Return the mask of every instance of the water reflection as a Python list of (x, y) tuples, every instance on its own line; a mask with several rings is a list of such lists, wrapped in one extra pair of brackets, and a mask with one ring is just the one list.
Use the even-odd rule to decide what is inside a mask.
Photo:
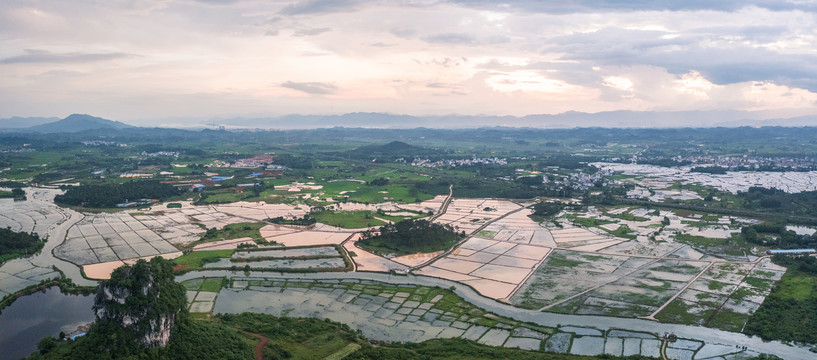
[(46, 290), (19, 298), (10, 306), (2, 310), (0, 317), (0, 349), (4, 350), (0, 357), (6, 359), (18, 359), (29, 355), (36, 350), (36, 345), (42, 337), (47, 336), (57, 337), (60, 331), (71, 332), (80, 325), (91, 321), (95, 318), (92, 310), (93, 296), (62, 294), (57, 286)]

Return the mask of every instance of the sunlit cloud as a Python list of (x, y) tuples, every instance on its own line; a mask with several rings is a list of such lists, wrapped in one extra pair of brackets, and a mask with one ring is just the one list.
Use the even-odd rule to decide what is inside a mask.
[(58, 116), (82, 111), (121, 120), (177, 116), (240, 116), (244, 114), (329, 113), (372, 111), (413, 114), (469, 114), (520, 115), (574, 111), (653, 110), (658, 111), (705, 110), (765, 111), (771, 114), (817, 114), (817, 6), (812, 2), (731, 1), (719, 2), (570, 1), (554, 2), (532, 0), (488, 1), (405, 0), (401, 1), (324, 0), (70, 1), (37, 2), (10, 0), (0, 5), (0, 116)]
[(678, 82), (676, 88), (680, 93), (693, 95), (701, 97), (707, 97), (709, 92), (715, 85), (702, 76), (698, 71), (692, 71), (690, 73), (684, 74)]

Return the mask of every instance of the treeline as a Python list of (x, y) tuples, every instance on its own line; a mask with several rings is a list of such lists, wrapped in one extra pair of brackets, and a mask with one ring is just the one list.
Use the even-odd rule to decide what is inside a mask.
[(756, 244), (766, 246), (772, 246), (776, 248), (788, 249), (801, 248), (810, 248), (817, 247), (817, 233), (810, 235), (799, 235), (795, 232), (791, 230), (787, 230), (786, 225), (782, 223), (763, 223), (749, 226), (746, 226), (741, 229), (741, 236), (747, 241)]
[(751, 187), (745, 192), (739, 192), (737, 195), (745, 200), (744, 207), (754, 209), (778, 209), (784, 212), (800, 213), (806, 215), (817, 215), (817, 191), (809, 191), (794, 193), (788, 193), (782, 190), (774, 188)]
[(55, 197), (55, 202), (69, 205), (101, 208), (114, 207), (118, 204), (128, 201), (137, 201), (141, 199), (157, 199), (162, 200), (182, 194), (186, 191), (169, 184), (164, 184), (157, 180), (148, 180), (146, 181), (135, 181), (117, 184), (83, 185), (69, 188), (66, 193)]
[(406, 219), (394, 224), (390, 224), (380, 227), (378, 231), (368, 230), (363, 232), (357, 244), (364, 248), (368, 248), (378, 253), (387, 253), (401, 255), (422, 252), (431, 252), (448, 249), (460, 239), (465, 236), (464, 232), (458, 233), (451, 225), (434, 223), (421, 219)]
[(782, 279), (778, 282), (759, 308), (750, 318), (743, 332), (749, 335), (758, 335), (765, 340), (799, 341), (813, 344), (817, 343), (817, 258), (806, 256), (790, 256), (774, 255), (773, 260), (776, 264), (786, 266), (788, 270)]
[(306, 213), (302, 218), (286, 219), (281, 216), (267, 219), (266, 221), (276, 224), (291, 225), (306, 226), (314, 224), (318, 221), (313, 217)]
[(0, 228), (0, 264), (7, 260), (35, 253), (43, 248), (46, 240), (41, 240), (38, 234), (34, 233), (16, 232), (7, 227), (8, 228)]
[(455, 196), (463, 198), (496, 198), (529, 199), (541, 196), (552, 197), (571, 197), (580, 193), (571, 187), (553, 183), (542, 183), (541, 179), (534, 185), (530, 185), (537, 180), (527, 176), (513, 181), (473, 178), (441, 177), (441, 178), (429, 181), (419, 182), (415, 185), (419, 191), (431, 194), (448, 194), (449, 185), (453, 183)]
[(307, 156), (299, 156), (287, 154), (280, 154), (275, 157), (274, 163), (280, 165), (293, 169), (311, 169), (315, 166), (316, 162), (314, 158)]
[(723, 167), (717, 166), (697, 166), (690, 169), (690, 172), (694, 172), (710, 174), (725, 174), (727, 173), (727, 169)]

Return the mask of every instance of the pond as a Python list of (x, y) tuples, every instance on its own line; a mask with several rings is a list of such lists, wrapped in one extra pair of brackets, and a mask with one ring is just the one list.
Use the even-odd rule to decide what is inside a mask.
[(60, 331), (71, 332), (81, 325), (93, 321), (94, 315), (92, 310), (93, 296), (87, 295), (80, 295), (62, 294), (58, 287), (52, 287), (44, 291), (21, 297), (0, 312), (0, 349), (4, 349), (1, 358), (16, 359), (28, 356), (35, 351), (37, 343), (45, 336), (57, 337)]

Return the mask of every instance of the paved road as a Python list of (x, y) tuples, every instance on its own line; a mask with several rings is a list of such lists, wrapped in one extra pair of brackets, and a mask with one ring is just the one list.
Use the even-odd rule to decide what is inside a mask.
[[(307, 279), (364, 279), (399, 284), (411, 284), (449, 288), (453, 286), (455, 293), (471, 303), (493, 313), (521, 321), (528, 321), (547, 326), (554, 327), (558, 325), (588, 327), (606, 330), (611, 328), (660, 334), (667, 332), (675, 333), (678, 337), (699, 340), (709, 344), (721, 344), (733, 347), (739, 345), (756, 352), (773, 354), (785, 359), (813, 359), (817, 356), (806, 348), (790, 346), (777, 341), (766, 342), (757, 337), (749, 337), (743, 334), (696, 326), (660, 323), (641, 319), (630, 319), (600, 316), (557, 314), (516, 308), (482, 296), (472, 289), (462, 284), (443, 279), (412, 275), (405, 276), (363, 272), (343, 273), (288, 274), (268, 272), (250, 272), (249, 277), (261, 278), (265, 277)], [(177, 277), (178, 281), (203, 277), (245, 277), (244, 272), (214, 270), (191, 272)]]

